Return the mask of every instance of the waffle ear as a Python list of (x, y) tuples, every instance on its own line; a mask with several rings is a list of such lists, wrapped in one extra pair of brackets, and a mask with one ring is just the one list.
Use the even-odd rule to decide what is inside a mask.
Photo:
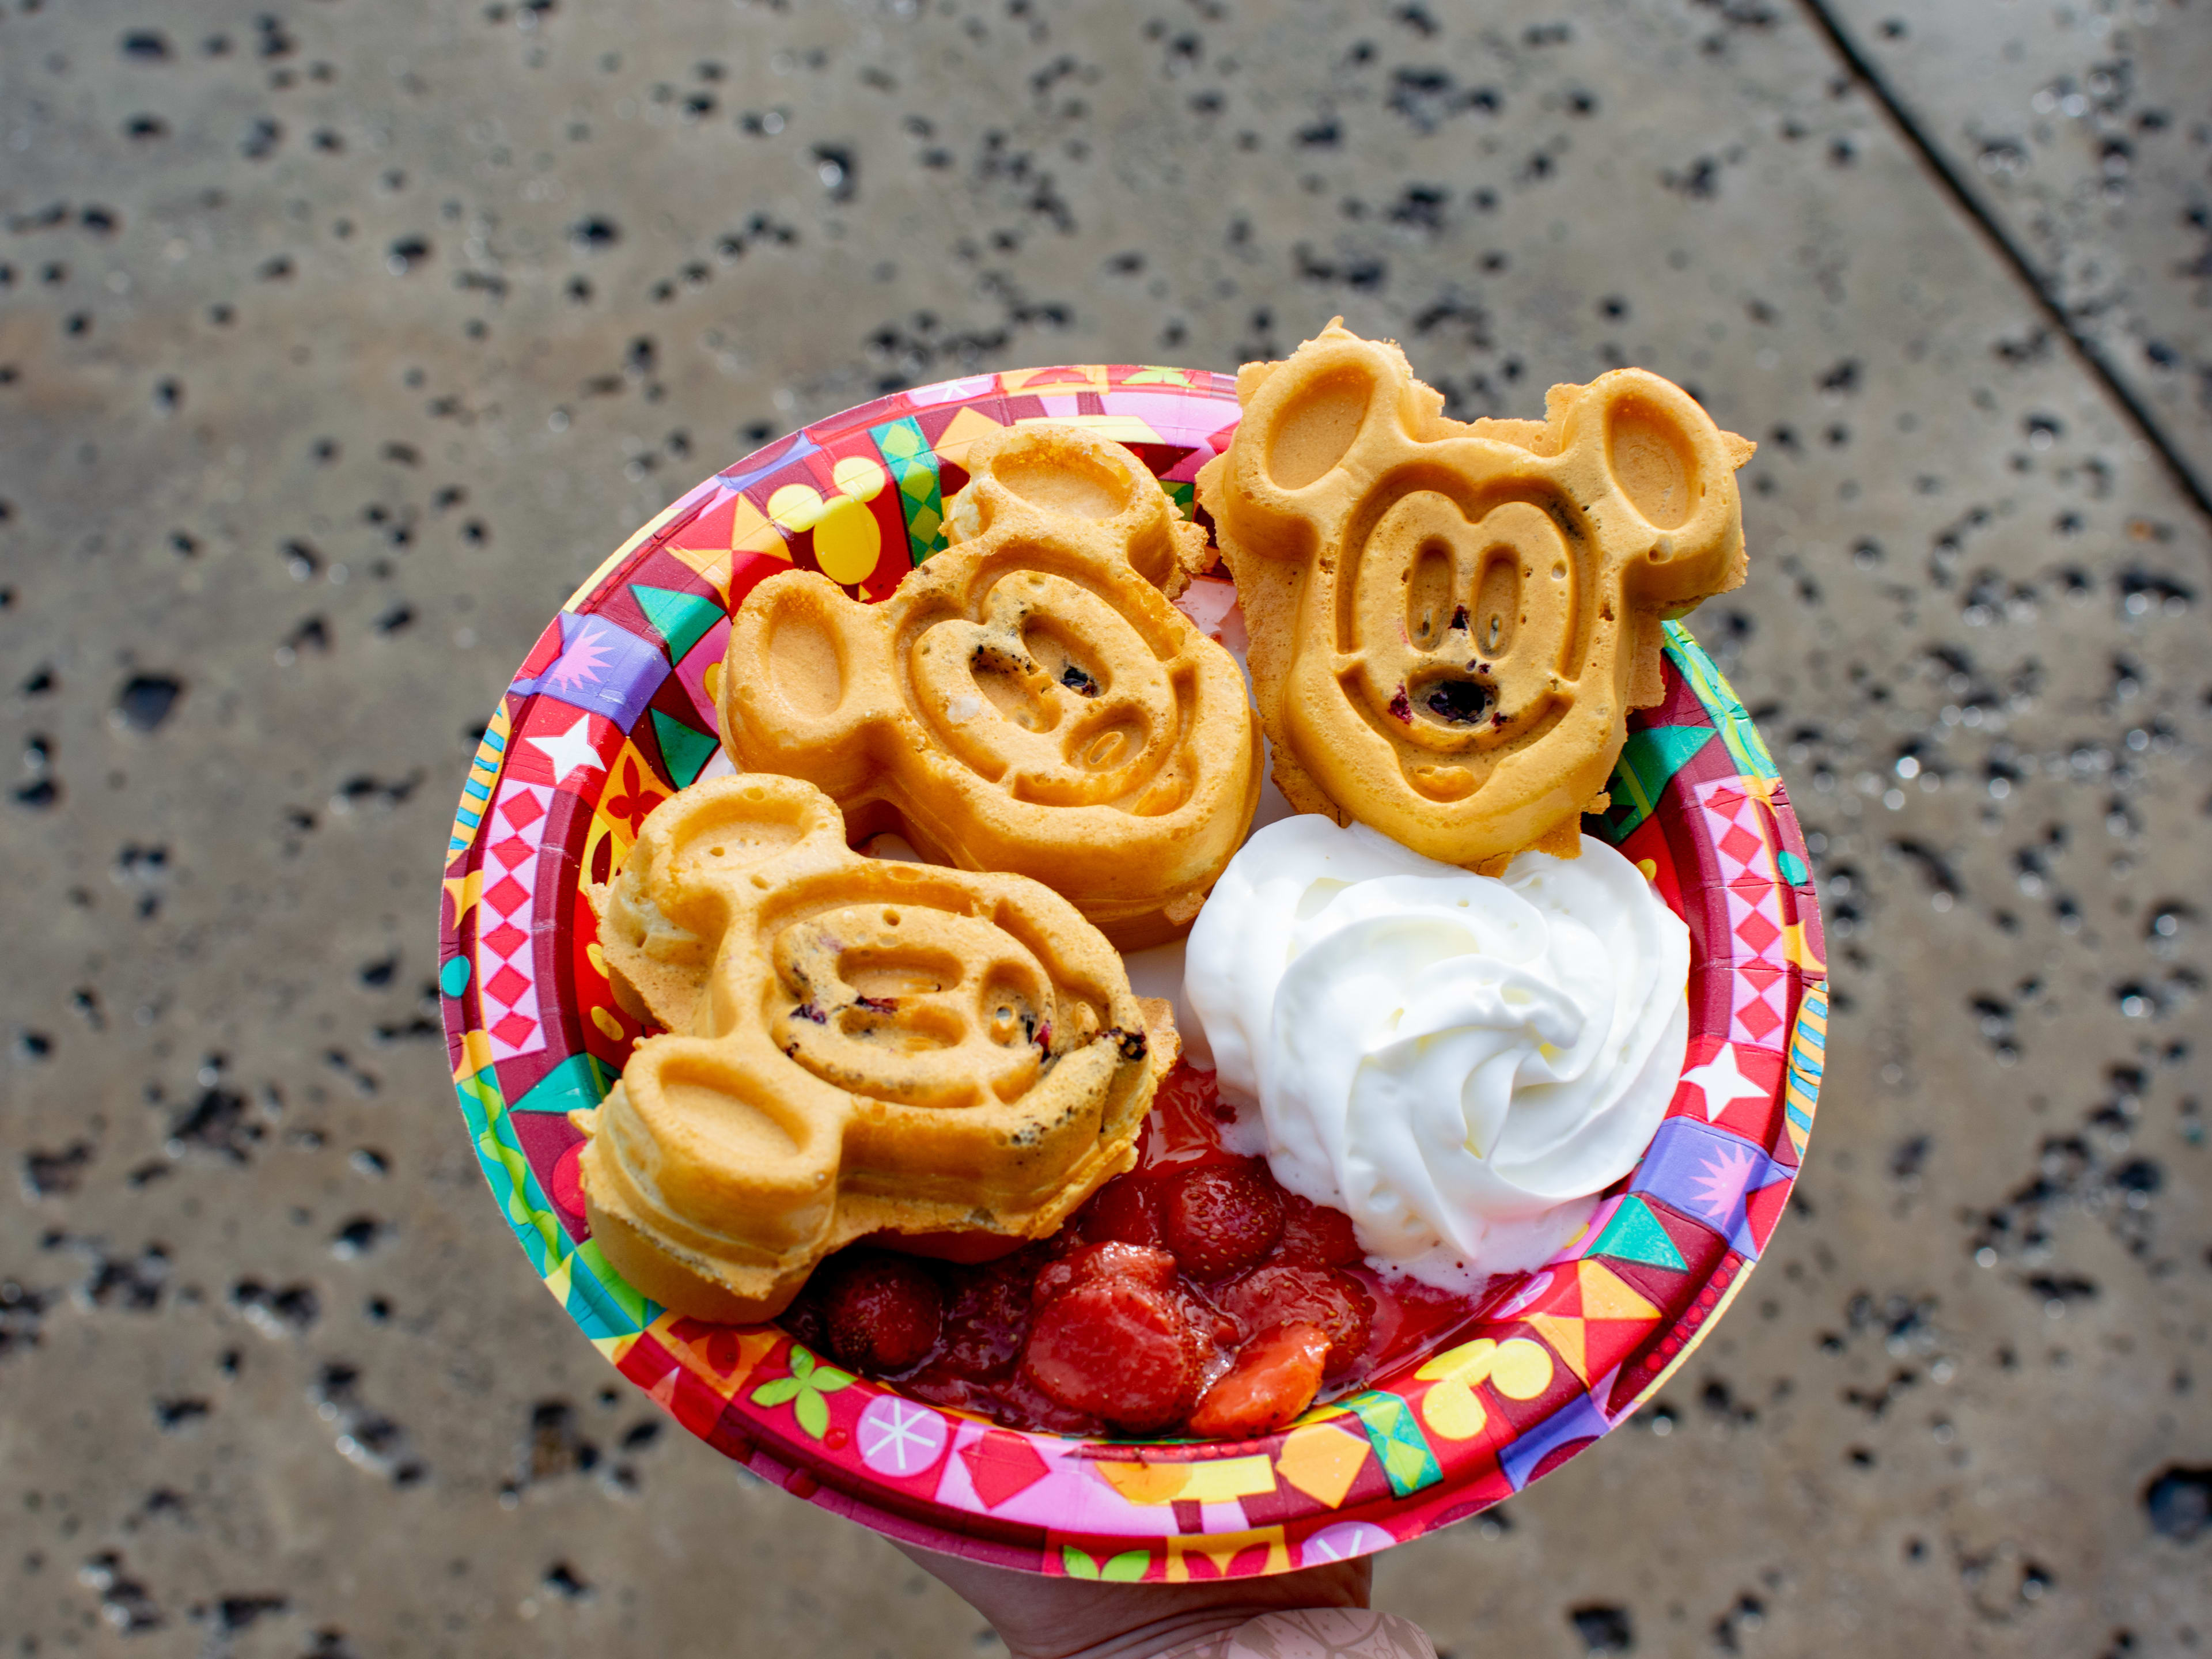
[(1219, 522), (1227, 500), (1245, 526), (1247, 544), (1295, 565), (1318, 551), (1317, 532), (1344, 498), (1364, 495), (1399, 446), (1436, 434), (1442, 397), (1414, 379), (1404, 354), (1393, 343), (1363, 339), (1343, 328), (1340, 318), (1283, 362), (1267, 365), (1264, 376), (1240, 373), (1238, 386), (1244, 412), (1231, 446), (1200, 471), (1199, 496)]
[(834, 795), (863, 787), (872, 766), (860, 737), (866, 726), (889, 710), (890, 698), (877, 645), (866, 623), (866, 610), (817, 571), (789, 571), (769, 578), (747, 596), (742, 614), (748, 624), (733, 631), (722, 669), (720, 706), (724, 744), (742, 766), (745, 734), (760, 728), (800, 734), (810, 750), (827, 757), (823, 775), (811, 778)]
[(954, 545), (994, 535), (1002, 541), (1028, 537), (1098, 544), (1121, 549), (1140, 576), (1173, 599), (1212, 557), (1202, 529), (1179, 520), (1157, 480), (1130, 450), (1080, 426), (1045, 423), (1011, 428), (974, 442), (964, 457), (970, 481), (955, 499), (946, 524)]
[(616, 1157), (630, 1167), (648, 1169), (659, 1200), (674, 1214), (711, 1215), (742, 1208), (744, 1242), (763, 1261), (817, 1245), (832, 1225), (845, 1121), (841, 1103), (812, 1100), (787, 1076), (764, 1075), (744, 1052), (710, 1037), (672, 1036), (642, 1045), (623, 1072), (627, 1109), (601, 1113), (602, 1131), (624, 1141), (641, 1130), (647, 1141), (663, 1141), (678, 1128), (713, 1142), (726, 1157), (696, 1160), (654, 1157), (658, 1146), (625, 1143)]
[(715, 780), (665, 801), (648, 816), (616, 880), (586, 890), (600, 920), (603, 945), (617, 1000), (635, 1017), (674, 1032), (691, 1029), (700, 993), (728, 923), (733, 884), (802, 848), (843, 850), (843, 825), (832, 804), (817, 792), (772, 778)]
[(1278, 489), (1293, 495), (1324, 480), (1340, 465), (1357, 443), (1363, 428), (1388, 402), (1382, 365), (1375, 362), (1375, 352), (1349, 343), (1292, 384), (1285, 383), (1282, 395), (1266, 400), (1253, 412), (1261, 427), (1261, 465), (1269, 482)]
[(1294, 495), (1323, 482), (1346, 461), (1368, 423), (1399, 401), (1412, 376), (1404, 359), (1394, 347), (1359, 339), (1335, 322), (1301, 349), (1297, 374), (1282, 374), (1282, 363), (1255, 390), (1238, 433), (1241, 441), (1249, 432), (1254, 441), (1247, 447), (1261, 480), (1274, 490)]
[(1584, 388), (1555, 388), (1554, 422), (1559, 425), (1565, 477), (1579, 489), (1616, 564), (1627, 573), (1633, 592), (1658, 602), (1697, 598), (1712, 591), (1711, 567), (1716, 560), (1729, 568), (1725, 587), (1741, 580), (1741, 506), (1733, 474), (1753, 447), (1719, 428), (1700, 405), (1678, 386), (1644, 370), (1613, 370)]

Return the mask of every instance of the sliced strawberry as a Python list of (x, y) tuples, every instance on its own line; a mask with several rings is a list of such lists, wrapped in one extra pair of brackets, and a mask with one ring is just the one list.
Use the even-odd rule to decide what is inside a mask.
[(1041, 1304), (1033, 1322), (1024, 1358), (1024, 1372), (1046, 1395), (1071, 1410), (1085, 1413), (1132, 1432), (1154, 1431), (1171, 1426), (1187, 1415), (1197, 1396), (1200, 1376), (1200, 1345), (1173, 1295), (1126, 1278), (1099, 1276), (1066, 1289)]
[(1284, 1194), (1285, 1230), (1277, 1253), (1286, 1260), (1317, 1262), (1330, 1267), (1351, 1267), (1364, 1258), (1351, 1218), (1340, 1210), (1316, 1204), (1297, 1194)]
[(1159, 1184), (1150, 1177), (1132, 1174), (1118, 1176), (1106, 1183), (1092, 1199), (1084, 1214), (1081, 1226), (1085, 1237), (1095, 1241), (1115, 1241), (1157, 1248), (1164, 1242)]
[(914, 1259), (872, 1252), (854, 1252), (834, 1262), (820, 1304), (831, 1353), (855, 1370), (880, 1374), (905, 1370), (923, 1360), (936, 1345), (942, 1322), (942, 1295), (930, 1270)]
[(1302, 1263), (1274, 1262), (1260, 1267), (1215, 1291), (1213, 1298), (1249, 1332), (1257, 1333), (1286, 1322), (1302, 1322), (1320, 1328), (1329, 1339), (1326, 1375), (1333, 1379), (1352, 1370), (1366, 1347), (1374, 1313), (1373, 1297), (1358, 1280), (1341, 1270)]
[(1318, 1392), (1331, 1344), (1328, 1335), (1313, 1324), (1294, 1322), (1273, 1327), (1245, 1344), (1231, 1368), (1209, 1388), (1185, 1424), (1186, 1431), (1193, 1436), (1226, 1440), (1250, 1438), (1286, 1425), (1310, 1404)]
[(1202, 1165), (1177, 1179), (1164, 1195), (1163, 1218), (1166, 1242), (1186, 1272), (1199, 1279), (1220, 1279), (1264, 1260), (1283, 1233), (1284, 1212), (1279, 1189), (1255, 1162)]
[(1080, 1285), (1109, 1279), (1129, 1282), (1164, 1294), (1174, 1285), (1176, 1259), (1164, 1249), (1113, 1241), (1080, 1246), (1048, 1264), (1037, 1273), (1033, 1297), (1037, 1307)]

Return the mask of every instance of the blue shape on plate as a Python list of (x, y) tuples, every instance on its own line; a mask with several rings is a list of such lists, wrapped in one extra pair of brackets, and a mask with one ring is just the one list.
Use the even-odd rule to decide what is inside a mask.
[(675, 720), (656, 708), (650, 711), (653, 726), (672, 781), (678, 787), (689, 787), (713, 757), (719, 746), (719, 739), (712, 733), (702, 732)]
[(612, 1085), (613, 1072), (593, 1055), (578, 1053), (560, 1062), (508, 1109), (514, 1113), (562, 1113), (599, 1106)]

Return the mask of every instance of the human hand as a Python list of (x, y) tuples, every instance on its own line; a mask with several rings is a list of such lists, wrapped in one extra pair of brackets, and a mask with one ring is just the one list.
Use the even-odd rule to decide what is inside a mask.
[(1306, 1609), (1365, 1609), (1370, 1596), (1372, 1562), (1361, 1558), (1276, 1577), (1167, 1584), (1125, 1584), (1027, 1574), (901, 1544), (902, 1553), (969, 1603), (991, 1623), (1016, 1659), (1145, 1659), (1225, 1636), (1259, 1614)]

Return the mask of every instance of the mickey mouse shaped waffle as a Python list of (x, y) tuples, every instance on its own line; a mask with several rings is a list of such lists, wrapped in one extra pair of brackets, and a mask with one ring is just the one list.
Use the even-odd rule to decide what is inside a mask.
[(1174, 1047), (1171, 1030), (1150, 1038), (1118, 955), (1066, 900), (1029, 879), (871, 859), (850, 852), (836, 807), (814, 786), (791, 778), (742, 775), (694, 785), (654, 809), (613, 886), (592, 890), (617, 997), (672, 1030), (640, 1042), (606, 1100), (574, 1119), (591, 1135), (580, 1169), (592, 1234), (609, 1262), (641, 1291), (684, 1314), (742, 1323), (773, 1317), (787, 1305), (823, 1255), (869, 1233), (902, 1235), (929, 1251), (981, 1256), (1051, 1231), (1103, 1182), (1133, 1164), (1133, 1144)]
[(1158, 944), (1181, 934), (1241, 842), (1258, 800), (1262, 749), (1237, 663), (1169, 602), (1209, 558), (1202, 531), (1178, 520), (1154, 477), (1129, 450), (1077, 426), (1014, 428), (974, 444), (964, 459), (972, 477), (947, 514), (953, 545), (918, 568), (881, 605), (856, 603), (817, 573), (785, 572), (756, 587), (734, 620), (721, 679), (722, 741), (740, 769), (805, 777), (835, 798), (856, 839), (896, 830), (927, 857), (969, 870), (1014, 872), (1051, 885), (1124, 950)]
[(1427, 857), (1479, 867), (1532, 845), (1571, 858), (1579, 850), (1579, 814), (1600, 799), (1625, 741), (1626, 711), (1659, 701), (1662, 623), (1744, 580), (1745, 557), (1735, 472), (1754, 446), (1720, 429), (1685, 392), (1651, 373), (1626, 368), (1548, 394), (1546, 421), (1450, 421), (1395, 345), (1359, 339), (1336, 321), (1283, 362), (1248, 364), (1238, 376), (1243, 416), (1230, 447), (1200, 471), (1197, 488), (1236, 581), (1250, 638), (1249, 665), (1279, 788), (1298, 809), (1365, 823)]

